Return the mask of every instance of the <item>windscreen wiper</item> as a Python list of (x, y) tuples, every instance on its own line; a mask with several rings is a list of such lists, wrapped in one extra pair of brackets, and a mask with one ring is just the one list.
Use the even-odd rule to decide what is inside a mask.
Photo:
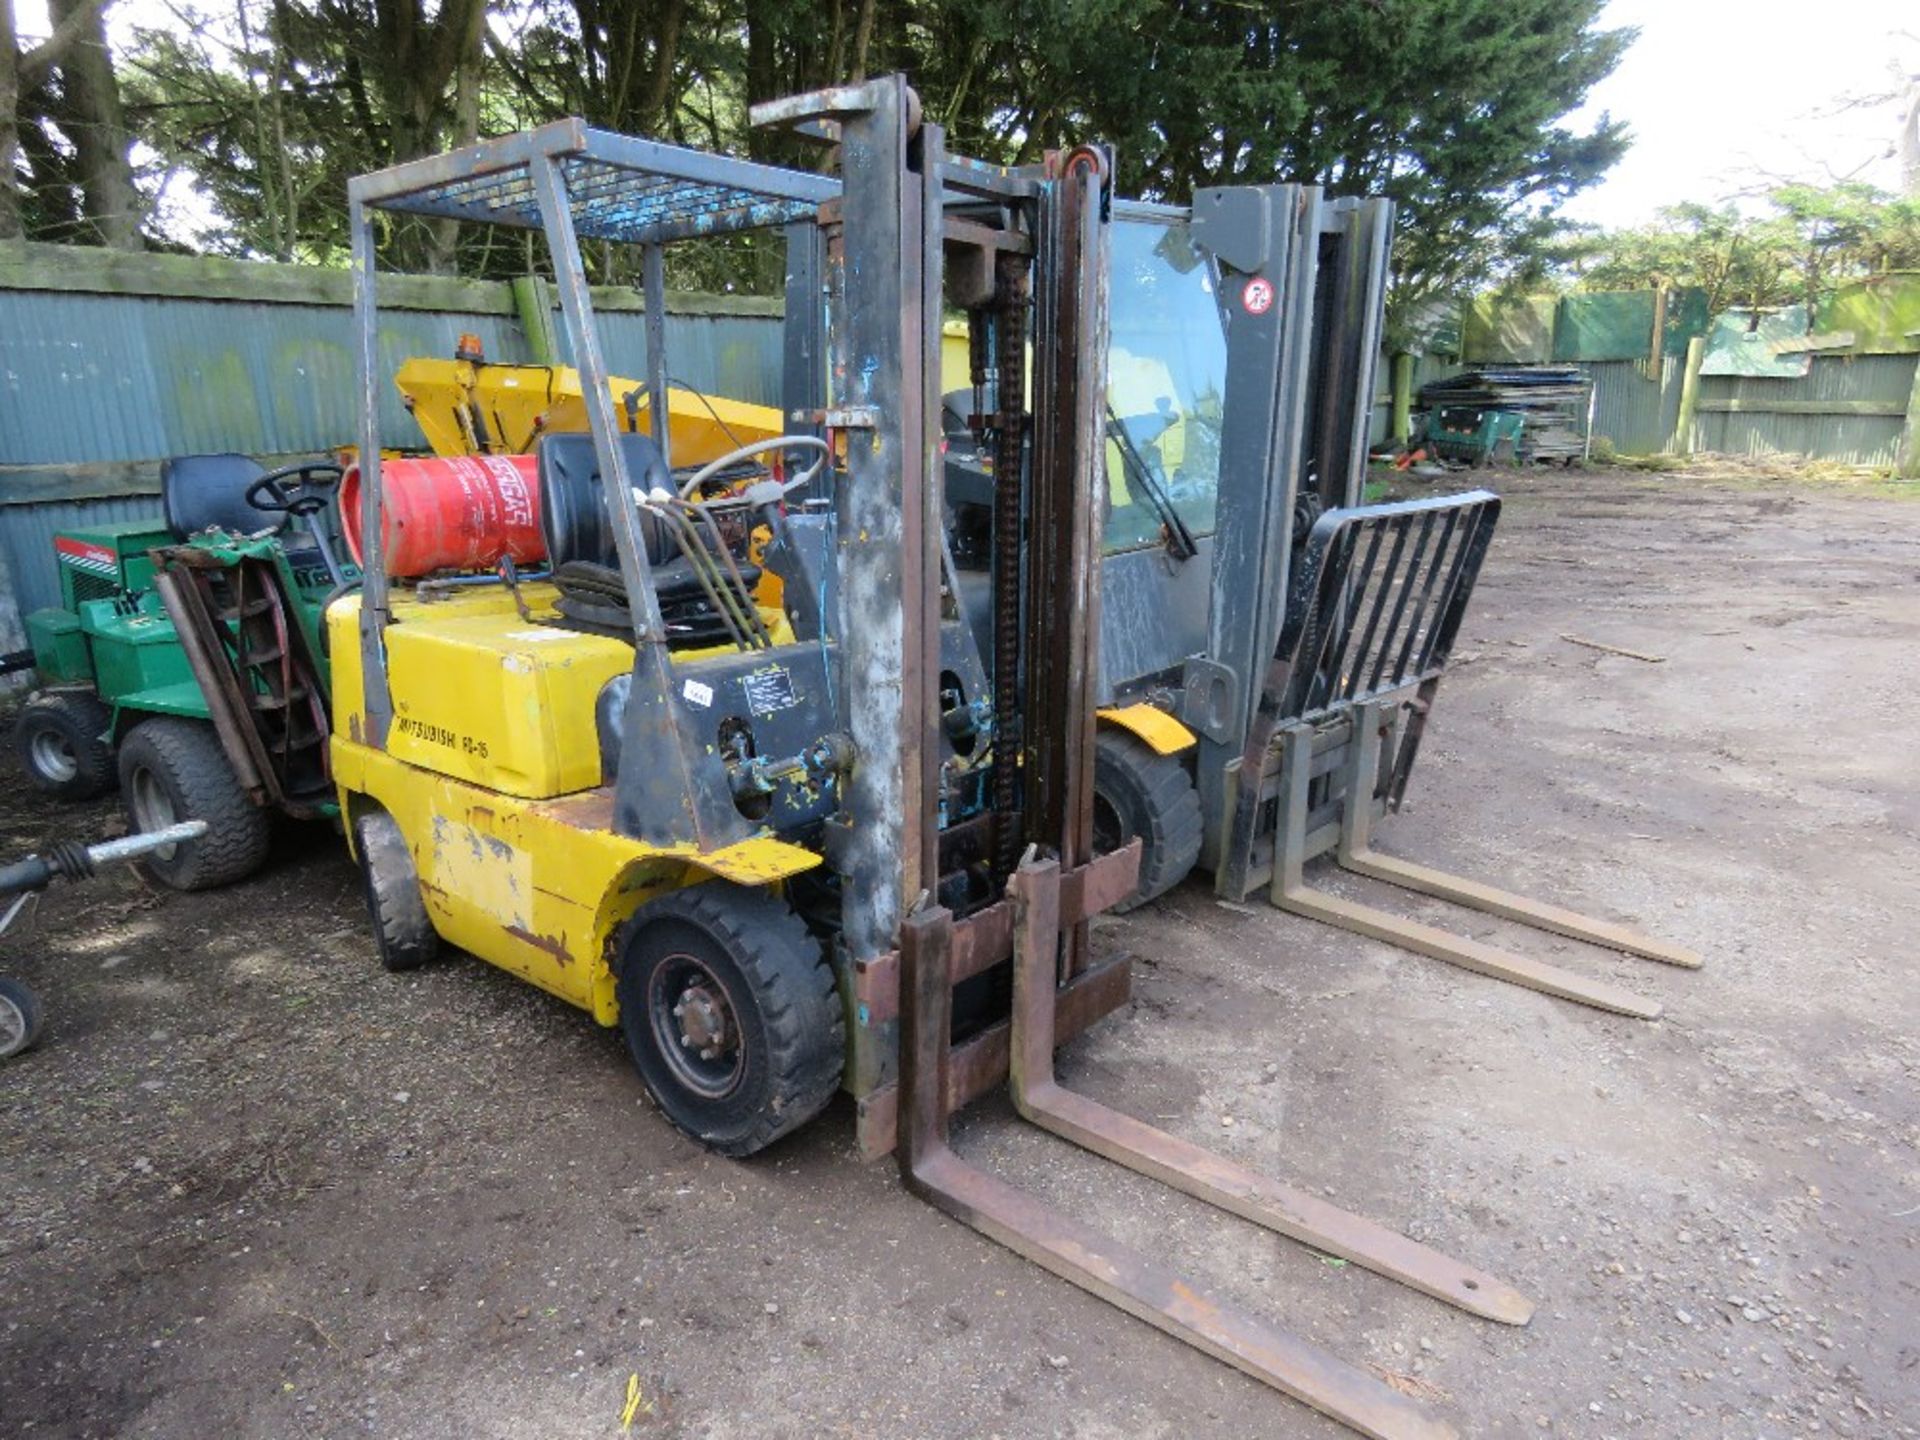
[(1136, 500), (1147, 505), (1159, 519), (1166, 548), (1176, 561), (1186, 561), (1198, 553), (1197, 542), (1177, 510), (1169, 493), (1141, 455), (1129, 431), (1109, 402), (1106, 407), (1108, 437), (1117, 445), (1121, 456), (1123, 477), (1129, 491)]

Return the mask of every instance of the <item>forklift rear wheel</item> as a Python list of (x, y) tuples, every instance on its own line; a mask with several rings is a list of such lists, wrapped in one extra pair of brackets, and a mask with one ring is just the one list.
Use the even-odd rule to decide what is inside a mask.
[(174, 716), (160, 716), (143, 721), (129, 733), (121, 745), (119, 772), (129, 817), (135, 830), (145, 832), (188, 820), (206, 820), (209, 830), (201, 838), (159, 848), (137, 864), (139, 869), (169, 887), (184, 891), (204, 890), (237, 881), (255, 872), (266, 860), (270, 842), (270, 815), (244, 795), (210, 722)]
[(1116, 912), (1130, 911), (1169, 891), (1189, 875), (1200, 854), (1203, 822), (1200, 802), (1191, 777), (1179, 756), (1161, 755), (1130, 732), (1103, 728), (1096, 738), (1094, 844), (1098, 854), (1117, 850), (1138, 836), (1143, 842), (1138, 887), (1132, 896), (1111, 908)]
[(621, 1026), (632, 1059), (656, 1102), (677, 1127), (722, 1155), (743, 1156), (759, 1151), (824, 1110), (839, 1085), (844, 1061), (844, 1021), (832, 971), (800, 917), (775, 893), (710, 882), (683, 889), (643, 907), (629, 923), (623, 942), (618, 981)]
[(32, 1047), (38, 1039), (42, 1024), (42, 1011), (35, 993), (19, 982), (0, 976), (0, 1060), (9, 1059)]
[(359, 857), (364, 896), (373, 925), (381, 965), (392, 973), (416, 969), (437, 957), (441, 943), (428, 915), (414, 860), (396, 821), (382, 809), (359, 816), (354, 823), (355, 847)]
[(23, 706), (14, 729), (17, 753), (30, 782), (41, 791), (65, 800), (92, 799), (112, 788), (115, 780), (114, 752), (105, 735), (111, 724), (110, 710), (92, 693), (79, 690), (59, 690), (36, 693)]

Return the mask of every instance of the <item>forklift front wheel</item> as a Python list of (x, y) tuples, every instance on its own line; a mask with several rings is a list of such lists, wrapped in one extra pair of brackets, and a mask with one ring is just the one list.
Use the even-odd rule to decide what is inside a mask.
[(42, 1011), (35, 993), (19, 982), (0, 976), (0, 1060), (9, 1059), (32, 1047), (38, 1039), (42, 1024)]
[(243, 792), (210, 722), (175, 716), (157, 716), (138, 724), (122, 742), (119, 760), (121, 784), (133, 829), (142, 833), (190, 820), (206, 820), (209, 831), (199, 839), (162, 847), (138, 863), (140, 869), (176, 891), (203, 890), (238, 881), (257, 871), (267, 858), (271, 841), (270, 816)]
[(743, 1156), (757, 1152), (820, 1113), (839, 1087), (844, 1059), (844, 1023), (833, 975), (819, 945), (782, 896), (711, 881), (691, 886), (645, 906), (630, 921), (622, 943), (618, 983), (621, 1028), (632, 1060), (662, 1111), (684, 1132), (722, 1155)]
[(359, 857), (365, 898), (371, 918), (381, 965), (391, 973), (416, 969), (437, 957), (441, 943), (428, 915), (416, 867), (398, 823), (385, 810), (373, 810), (354, 821), (355, 847)]
[(1097, 853), (1110, 853), (1138, 837), (1143, 841), (1138, 889), (1113, 909), (1118, 913), (1134, 909), (1176, 887), (1190, 873), (1200, 854), (1203, 825), (1199, 796), (1180, 756), (1161, 755), (1132, 733), (1103, 727), (1096, 738), (1094, 842)]
[(105, 736), (111, 722), (110, 711), (93, 693), (79, 690), (53, 690), (32, 695), (24, 705), (16, 722), (15, 739), (17, 754), (29, 781), (40, 791), (64, 800), (87, 800), (111, 790), (115, 782), (114, 751)]

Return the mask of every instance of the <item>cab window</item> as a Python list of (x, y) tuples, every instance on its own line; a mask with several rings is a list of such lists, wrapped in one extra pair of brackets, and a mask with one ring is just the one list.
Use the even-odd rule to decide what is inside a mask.
[(1126, 220), (1115, 223), (1111, 232), (1111, 262), (1107, 477), (1111, 507), (1103, 546), (1107, 553), (1163, 544), (1173, 513), (1196, 539), (1215, 530), (1227, 348), (1208, 264), (1191, 243), (1185, 222)]

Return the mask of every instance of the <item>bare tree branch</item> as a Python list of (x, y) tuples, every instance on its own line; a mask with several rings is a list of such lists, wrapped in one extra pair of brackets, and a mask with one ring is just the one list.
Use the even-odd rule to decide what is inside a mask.
[(29, 91), (44, 82), (67, 50), (81, 38), (96, 16), (104, 12), (113, 0), (89, 0), (89, 2), (70, 12), (63, 18), (49, 37), (20, 56), (17, 72), (22, 92)]

